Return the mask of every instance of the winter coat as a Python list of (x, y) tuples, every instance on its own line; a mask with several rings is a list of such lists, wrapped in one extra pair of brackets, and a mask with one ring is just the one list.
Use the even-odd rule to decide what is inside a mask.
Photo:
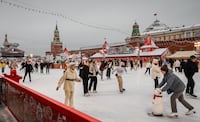
[(158, 86), (159, 88), (163, 87), (162, 90), (163, 91), (171, 90), (169, 91), (173, 92), (183, 92), (185, 88), (185, 85), (178, 76), (175, 75), (172, 70), (169, 69), (168, 71), (164, 76), (162, 81)]
[(4, 62), (2, 62), (0, 66), (1, 68), (5, 68), (6, 67), (6, 63)]
[(11, 62), (10, 67), (10, 69), (17, 69), (18, 67), (17, 63), (15, 62)]
[(125, 69), (122, 67), (118, 67), (114, 69), (112, 73), (114, 73), (116, 71), (117, 72), (117, 76), (122, 76), (123, 72), (124, 74)]
[(80, 70), (79, 76), (83, 79), (89, 79), (89, 75), (88, 77), (89, 73), (89, 66), (85, 65), (81, 65)]
[(193, 62), (190, 60), (189, 60), (185, 63), (184, 68), (184, 73), (186, 77), (191, 77), (196, 73), (194, 72), (198, 72), (198, 65), (194, 62)]
[(151, 63), (149, 62), (146, 63), (146, 68), (151, 68)]
[(25, 72), (32, 72), (33, 71), (33, 67), (32, 64), (28, 63), (24, 63), (26, 64), (24, 65), (23, 66), (20, 70), (24, 69), (25, 67)]
[(180, 67), (180, 61), (178, 60), (177, 59), (174, 63), (174, 67)]
[(161, 73), (160, 67), (158, 65), (152, 64), (151, 73), (152, 80), (153, 79), (157, 78), (155, 77), (160, 77)]
[(89, 77), (96, 77), (99, 72), (97, 66), (95, 64), (91, 64), (89, 68)]
[(64, 82), (64, 87), (62, 88), (66, 91), (68, 91), (73, 92), (74, 90), (74, 85), (75, 81), (79, 82), (80, 80), (77, 75), (77, 72), (70, 69), (67, 69), (67, 71), (65, 71), (63, 75), (60, 79), (58, 83), (58, 87), (60, 88), (60, 87)]

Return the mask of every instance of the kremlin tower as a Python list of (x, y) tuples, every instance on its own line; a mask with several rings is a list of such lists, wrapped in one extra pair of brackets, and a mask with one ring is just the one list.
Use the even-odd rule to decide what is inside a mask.
[(58, 55), (62, 53), (63, 53), (63, 46), (61, 45), (63, 45), (61, 41), (60, 40), (59, 32), (57, 24), (56, 23), (56, 27), (54, 33), (53, 41), (51, 43), (51, 51), (50, 52), (46, 52), (46, 55), (53, 55), (53, 57), (57, 57), (55, 56)]

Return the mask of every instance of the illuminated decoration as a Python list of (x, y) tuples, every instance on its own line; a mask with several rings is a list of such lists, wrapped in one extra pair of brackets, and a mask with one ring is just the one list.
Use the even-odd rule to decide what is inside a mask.
[(10, 1), (2, 0), (0, 0), (0, 3), (3, 4), (7, 5), (11, 7), (13, 7), (19, 9), (23, 9), (30, 12), (34, 12), (35, 13), (48, 15), (53, 16), (60, 17), (66, 20), (68, 20), (81, 25), (84, 26), (88, 26), (86, 27), (92, 28), (104, 30), (106, 30), (118, 32), (124, 34), (129, 35), (128, 32), (125, 32), (117, 28), (113, 28), (109, 27), (108, 29), (108, 26), (101, 26), (89, 24), (83, 22), (75, 19), (71, 17), (63, 15), (63, 14), (55, 12), (49, 11), (45, 9), (41, 9), (30, 7), (28, 7), (24, 5), (18, 4), (20, 3), (15, 3)]

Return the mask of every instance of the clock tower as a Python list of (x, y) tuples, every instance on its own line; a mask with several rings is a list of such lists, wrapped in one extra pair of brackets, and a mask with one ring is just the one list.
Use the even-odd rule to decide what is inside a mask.
[(51, 43), (51, 53), (52, 53), (54, 57), (59, 54), (62, 53), (63, 53), (63, 48), (62, 50), (63, 46), (62, 48), (62, 42), (60, 40), (59, 32), (57, 24), (56, 23), (56, 27), (54, 33), (53, 41)]

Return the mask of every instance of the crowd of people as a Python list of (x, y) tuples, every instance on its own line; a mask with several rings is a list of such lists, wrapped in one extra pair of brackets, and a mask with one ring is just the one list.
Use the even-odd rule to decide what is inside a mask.
[[(190, 96), (197, 98), (197, 96), (194, 92), (195, 84), (193, 77), (196, 71), (198, 73), (198, 59), (193, 55), (187, 60), (180, 60), (164, 59), (162, 62), (160, 59), (156, 58), (146, 61), (143, 66), (143, 61), (123, 60), (111, 60), (103, 59), (100, 63), (95, 60), (85, 60), (81, 61), (78, 66), (76, 62), (66, 62), (66, 66), (64, 70), (63, 74), (58, 81), (58, 86), (57, 84), (56, 90), (60, 90), (59, 89), (63, 83), (64, 84), (65, 100), (64, 104), (74, 107), (73, 102), (74, 90), (75, 92), (74, 86), (75, 82), (82, 82), (83, 86), (83, 96), (88, 97), (94, 93), (98, 93), (98, 75), (100, 78), (100, 80), (109, 80), (111, 77), (111, 75), (114, 75), (118, 84), (118, 89), (119, 93), (124, 93), (125, 89), (123, 86), (123, 74), (127, 72), (127, 67), (130, 67), (130, 70), (146, 67), (146, 71), (144, 73), (146, 76), (147, 74), (151, 77), (155, 87), (151, 89), (157, 89), (159, 88), (161, 92), (165, 91), (169, 94), (173, 93), (171, 96), (171, 106), (172, 112), (169, 116), (177, 116), (176, 99), (177, 99), (189, 110), (185, 115), (189, 115), (196, 112), (195, 111), (194, 107), (187, 102), (184, 98), (183, 92), (185, 91), (185, 95)], [(39, 61), (32, 62), (29, 58), (21, 63), (20, 70), (24, 69), (24, 73), (23, 82), (25, 81), (27, 75), (29, 75), (29, 80), (31, 83), (31, 72), (37, 72), (44, 73), (43, 69), (46, 68), (46, 73), (49, 73), (50, 66), (49, 62)], [(8, 63), (6, 60), (1, 60), (1, 65), (0, 63), (2, 74), (4, 74), (6, 65), (12, 70), (16, 70), (19, 66), (17, 64), (16, 60), (13, 60)], [(187, 79), (187, 84), (183, 84), (185, 83), (173, 73), (173, 71), (183, 73)], [(159, 83), (159, 79), (163, 73), (163, 77), (162, 82)], [(102, 73), (106, 73), (105, 75)], [(106, 76), (106, 78), (103, 77)]]

